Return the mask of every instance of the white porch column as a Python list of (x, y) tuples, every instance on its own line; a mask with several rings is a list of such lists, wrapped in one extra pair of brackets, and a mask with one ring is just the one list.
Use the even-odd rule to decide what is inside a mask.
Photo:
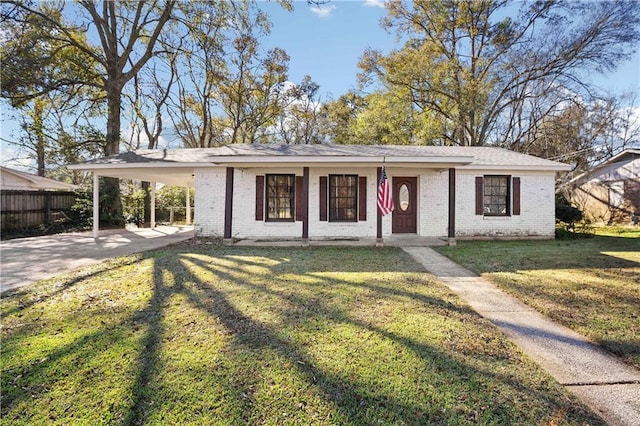
[(99, 230), (99, 178), (98, 174), (94, 170), (93, 177), (93, 238), (98, 240)]
[(156, 227), (155, 202), (156, 190), (156, 182), (152, 182), (150, 183), (151, 191), (151, 195), (150, 216), (150, 228), (153, 229)]
[(186, 186), (186, 224), (189, 225), (191, 224), (191, 216), (190, 197), (190, 188)]

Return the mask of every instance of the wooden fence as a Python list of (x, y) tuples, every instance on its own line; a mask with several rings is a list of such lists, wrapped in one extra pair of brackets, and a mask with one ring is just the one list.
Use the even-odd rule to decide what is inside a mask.
[(77, 196), (74, 192), (66, 191), (38, 191), (16, 190), (0, 190), (1, 230), (10, 230), (31, 228), (51, 223), (65, 213), (74, 203)]

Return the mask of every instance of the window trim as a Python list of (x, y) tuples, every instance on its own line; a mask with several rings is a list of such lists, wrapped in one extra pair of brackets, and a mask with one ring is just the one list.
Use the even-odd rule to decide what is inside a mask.
[[(359, 190), (360, 182), (358, 174), (328, 174), (328, 221), (336, 223), (351, 223), (358, 222), (359, 214)], [(334, 213), (335, 209), (332, 209), (332, 201), (337, 197), (334, 198), (332, 189), (334, 188), (333, 179), (337, 177), (349, 177), (353, 178), (353, 188), (355, 191), (355, 195), (348, 197), (339, 197), (342, 198), (353, 198), (353, 207), (354, 213), (353, 218), (338, 218), (334, 217)]]
[[(482, 197), (483, 215), (485, 217), (508, 217), (512, 216), (512, 193), (511, 195), (512, 187), (512, 175), (484, 175), (483, 178), (483, 199)], [(487, 185), (487, 178), (501, 178), (506, 180), (506, 194), (504, 195), (505, 199), (505, 213), (491, 213), (486, 212), (487, 203), (484, 201), (487, 196), (496, 196), (486, 193)]]
[[(265, 222), (295, 222), (296, 214), (296, 210), (295, 206), (296, 202), (296, 183), (295, 174), (265, 174), (265, 184), (264, 209), (265, 213), (264, 214)], [(291, 195), (289, 197), (291, 201), (290, 206), (290, 218), (270, 218), (269, 200), (274, 198), (269, 196), (270, 178), (281, 177), (283, 176), (290, 178)], [(284, 197), (275, 197), (278, 198), (286, 198)]]

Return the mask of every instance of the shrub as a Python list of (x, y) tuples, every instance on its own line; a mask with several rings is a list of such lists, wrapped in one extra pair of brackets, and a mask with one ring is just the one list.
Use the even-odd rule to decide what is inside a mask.
[(91, 227), (93, 223), (93, 204), (91, 191), (77, 191), (76, 194), (77, 195), (74, 203), (69, 210), (67, 214), (68, 218), (68, 224), (71, 228), (78, 229), (85, 229)]
[(573, 231), (566, 228), (562, 226), (556, 227), (555, 234), (555, 238), (561, 240), (572, 240), (590, 238), (594, 237), (594, 233), (593, 229), (589, 226), (581, 226)]
[(132, 223), (140, 227), (144, 222), (144, 206), (145, 190), (136, 187), (132, 182), (129, 186), (128, 191), (123, 196), (123, 208), (126, 223)]
[(561, 193), (557, 193), (555, 199), (555, 210), (556, 222), (564, 223), (569, 230), (575, 228), (575, 223), (583, 219), (583, 212), (580, 210), (572, 206), (565, 196)]

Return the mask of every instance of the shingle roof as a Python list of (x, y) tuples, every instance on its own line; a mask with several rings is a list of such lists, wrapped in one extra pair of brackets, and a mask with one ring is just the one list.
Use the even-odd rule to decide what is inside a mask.
[(1, 189), (17, 189), (21, 190), (25, 189), (34, 190), (65, 190), (70, 191), (75, 190), (78, 186), (71, 184), (35, 175), (16, 170), (2, 166), (0, 166), (0, 174), (8, 174), (17, 177), (25, 185), (17, 185), (6, 182), (2, 178), (3, 188)]
[(231, 162), (235, 162), (250, 158), (259, 160), (260, 157), (343, 157), (357, 157), (364, 158), (371, 157), (373, 162), (385, 157), (408, 158), (466, 157), (470, 159), (470, 166), (503, 166), (547, 168), (554, 170), (566, 169), (565, 164), (495, 147), (428, 146), (355, 145), (297, 145), (259, 144), (249, 145), (239, 144), (210, 148), (201, 148), (166, 150), (141, 150), (98, 159), (83, 163), (91, 169), (90, 165), (100, 165), (165, 164), (166, 166), (177, 165)]
[(599, 172), (607, 166), (618, 162), (622, 162), (626, 160), (631, 160), (640, 157), (640, 149), (633, 148), (629, 148), (606, 160), (605, 160), (570, 180), (569, 183), (576, 183), (588, 180), (592, 176)]

